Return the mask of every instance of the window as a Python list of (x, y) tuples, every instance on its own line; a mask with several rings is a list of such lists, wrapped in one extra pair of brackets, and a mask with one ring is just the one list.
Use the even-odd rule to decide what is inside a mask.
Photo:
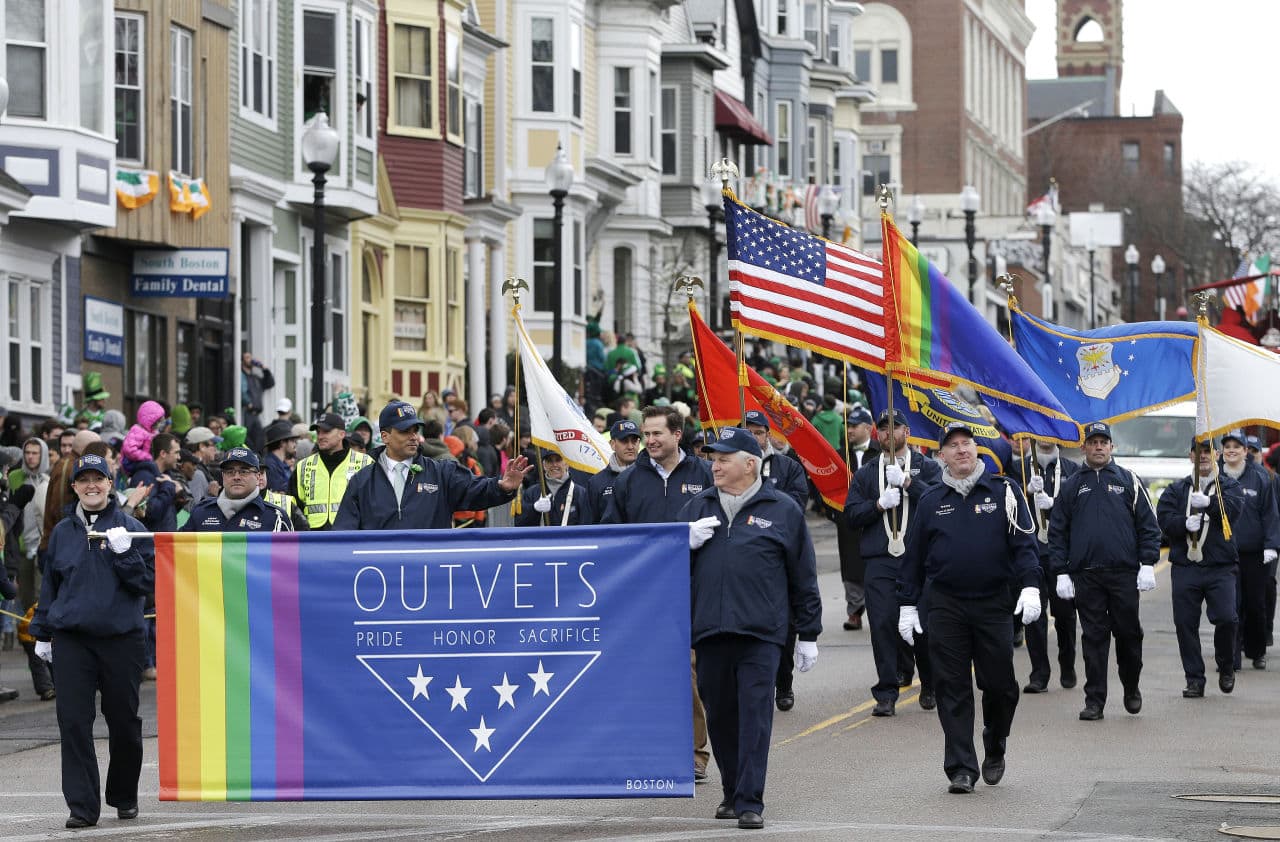
[[(464, 354), (463, 344), (465, 335), (462, 312), (462, 268), (461, 251), (456, 248), (449, 248), (446, 253), (446, 354), (457, 358)], [(478, 279), (476, 283), (482, 283), (482, 279)]]
[(860, 82), (866, 83), (871, 81), (871, 49), (858, 48), (854, 50), (854, 72), (857, 79)]
[(270, 121), (275, 119), (275, 80), (276, 42), (274, 4), (271, 0), (242, 0), (241, 7), (241, 107)]
[(1123, 171), (1127, 174), (1132, 174), (1138, 171), (1140, 152), (1139, 142), (1122, 142), (1122, 157)]
[(836, 193), (842, 193), (840, 189), (843, 183), (841, 168), (841, 143), (838, 139), (832, 146), (831, 183), (837, 188)]
[(464, 177), (464, 198), (480, 197), (484, 192), (483, 153), (482, 147), (484, 126), (483, 117), (483, 103), (469, 98), (464, 101), (465, 116)]
[(533, 294), (533, 306), (535, 311), (552, 312), (554, 305), (554, 296), (561, 294), (554, 274), (555, 266), (554, 239), (554, 222), (550, 219), (533, 219), (533, 268), (534, 275)]
[(708, 127), (707, 102), (710, 93), (703, 88), (694, 87), (692, 91), (693, 98), (692, 131), (692, 151), (693, 155), (691, 166), (694, 177), (700, 180), (706, 178), (708, 173), (708, 165), (707, 161), (708, 145), (707, 131)]
[(818, 3), (810, 0), (803, 5), (804, 38), (811, 46), (820, 57), (819, 30), (820, 16)]
[(435, 127), (433, 116), (432, 55), (432, 30), (425, 27), (402, 24), (395, 24), (394, 29), (394, 55), (395, 123), (402, 127), (432, 131)]
[(554, 63), (555, 59), (554, 40), (554, 20), (550, 18), (532, 18), (530, 31), (531, 59), (531, 107), (534, 112), (555, 112), (555, 92)]
[(167, 317), (141, 311), (127, 310), (125, 322), (125, 351), (124, 384), (126, 396), (144, 400), (167, 392), (166, 379), (167, 359), (172, 350), (167, 340)]
[(777, 0), (777, 10), (776, 19), (777, 35), (784, 36), (788, 35), (789, 17), (789, 12), (788, 5), (792, 0)]
[(880, 50), (881, 68), (880, 84), (895, 84), (899, 82), (898, 65), (898, 49), (884, 49)]
[(632, 155), (632, 72), (630, 67), (616, 67), (614, 71), (614, 153), (620, 155)]
[(308, 122), (317, 112), (325, 112), (331, 119), (331, 124), (336, 125), (333, 94), (337, 73), (337, 19), (333, 13), (307, 10), (303, 13), (303, 123)]
[(460, 39), (455, 32), (446, 32), (445, 40), (446, 48), (446, 115), (447, 121), (446, 130), (449, 137), (457, 142), (462, 142), (463, 127), (462, 100), (460, 68)]
[(6, 311), (4, 323), (8, 326), (7, 355), (0, 365), (7, 364), (5, 402), (11, 406), (16, 404), (34, 407), (41, 405), (53, 406), (50, 351), (51, 339), (50, 294), (49, 284), (31, 279), (11, 275), (5, 280), (6, 292), (1, 302)]
[(875, 196), (879, 184), (889, 184), (891, 180), (891, 159), (889, 155), (864, 155), (863, 162), (863, 176), (862, 195), (867, 196)]
[(430, 250), (426, 248), (397, 245), (395, 251), (394, 347), (396, 351), (426, 352), (427, 348), (427, 315), (430, 292)]
[(657, 157), (659, 148), (659, 140), (658, 103), (659, 95), (658, 76), (655, 71), (649, 71), (649, 85), (647, 91), (649, 110), (648, 155), (651, 160)]
[(79, 5), (79, 115), (80, 127), (92, 132), (101, 133), (105, 130), (104, 117), (104, 85), (105, 61), (103, 54), (104, 26), (103, 7), (99, 0), (80, 0)]
[(331, 352), (330, 357), (330, 368), (342, 372), (346, 367), (346, 348), (345, 344), (346, 330), (345, 320), (347, 279), (344, 273), (344, 260), (342, 254), (330, 254), (330, 269), (325, 278), (326, 294), (330, 315), (329, 339)]
[(779, 101), (776, 106), (776, 114), (777, 130), (776, 134), (777, 168), (778, 175), (782, 177), (791, 177), (791, 140), (792, 136), (791, 117), (791, 103), (787, 101)]
[(579, 23), (570, 23), (570, 46), (572, 114), (574, 118), (582, 118), (582, 31)]
[(115, 36), (115, 131), (117, 139), (117, 159), (139, 163), (143, 160), (144, 121), (142, 117), (144, 69), (143, 52), (143, 19), (137, 15), (116, 15), (114, 24)]
[(631, 303), (633, 252), (629, 247), (616, 247), (613, 253), (613, 325), (615, 333), (631, 327), (630, 308)]
[(1163, 162), (1164, 170), (1167, 175), (1177, 175), (1177, 167), (1176, 144), (1172, 142), (1165, 142), (1163, 146)]
[(192, 149), (193, 138), (192, 119), (192, 32), (176, 26), (171, 26), (170, 49), (171, 76), (170, 101), (171, 146), (170, 155), (171, 169), (190, 176), (193, 172)]
[(377, 104), (373, 90), (373, 77), (375, 70), (373, 63), (372, 23), (364, 17), (356, 16), (353, 19), (353, 68), (355, 79), (355, 112), (356, 134), (358, 139), (372, 142), (375, 136), (376, 124), (375, 115)]
[(840, 27), (835, 24), (831, 24), (828, 29), (827, 44), (828, 55), (827, 59), (829, 63), (835, 66), (842, 66), (842, 60), (840, 38)]
[(671, 86), (664, 86), (661, 91), (661, 171), (663, 175), (678, 175), (679, 171), (677, 157), (678, 150), (677, 141), (677, 130), (678, 88)]
[(573, 314), (580, 317), (583, 313), (584, 289), (584, 227), (582, 221), (576, 220), (572, 224), (573, 241)]
[(47, 49), (45, 25), (46, 13), (45, 0), (5, 0), (6, 40), (6, 76), (10, 89), (10, 97), (7, 112), (8, 116), (41, 119), (46, 118), (46, 59)]
[(807, 126), (806, 147), (807, 175), (808, 182), (812, 184), (821, 181), (819, 174), (819, 153), (818, 134), (819, 128), (816, 121), (809, 121)]

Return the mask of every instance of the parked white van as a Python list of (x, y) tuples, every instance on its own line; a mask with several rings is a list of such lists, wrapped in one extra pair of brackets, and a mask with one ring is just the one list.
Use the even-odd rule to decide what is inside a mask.
[(1196, 401), (1184, 401), (1113, 425), (1113, 457), (1116, 463), (1135, 472), (1148, 488), (1154, 504), (1166, 486), (1191, 473), (1189, 456), (1196, 425)]

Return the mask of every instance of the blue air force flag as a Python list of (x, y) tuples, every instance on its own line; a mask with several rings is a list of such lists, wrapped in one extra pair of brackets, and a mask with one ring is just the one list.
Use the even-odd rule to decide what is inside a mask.
[[(979, 454), (991, 472), (1002, 473), (1008, 468), (1011, 461), (1012, 448), (1003, 437), (987, 406), (969, 401), (951, 389), (917, 386), (895, 379), (893, 383), (894, 393), (894, 408), (906, 416), (910, 430), (908, 440), (913, 444), (934, 449), (946, 425), (961, 420), (972, 429)], [(876, 416), (887, 408), (887, 385), (885, 376), (875, 372), (865, 372), (863, 378), (869, 401)]]

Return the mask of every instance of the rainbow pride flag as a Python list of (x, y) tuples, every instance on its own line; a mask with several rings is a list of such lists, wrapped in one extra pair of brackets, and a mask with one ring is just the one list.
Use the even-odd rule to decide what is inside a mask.
[(882, 214), (885, 277), (888, 301), (885, 327), (887, 368), (896, 377), (923, 388), (964, 384), (987, 396), (986, 404), (1008, 435), (1026, 434), (1068, 445), (1078, 445), (1082, 440), (1081, 429), (1050, 390), (977, 308), (897, 229), (890, 215)]

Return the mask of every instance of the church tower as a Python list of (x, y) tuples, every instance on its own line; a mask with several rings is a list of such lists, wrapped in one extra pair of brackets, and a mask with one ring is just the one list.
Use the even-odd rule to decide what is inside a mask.
[(1091, 109), (1097, 116), (1117, 116), (1119, 111), (1119, 95), (1123, 64), (1122, 0), (1057, 0), (1057, 72), (1059, 78), (1086, 76), (1091, 77), (1106, 77), (1109, 101), (1097, 104), (1096, 108), (1105, 112), (1101, 114)]

